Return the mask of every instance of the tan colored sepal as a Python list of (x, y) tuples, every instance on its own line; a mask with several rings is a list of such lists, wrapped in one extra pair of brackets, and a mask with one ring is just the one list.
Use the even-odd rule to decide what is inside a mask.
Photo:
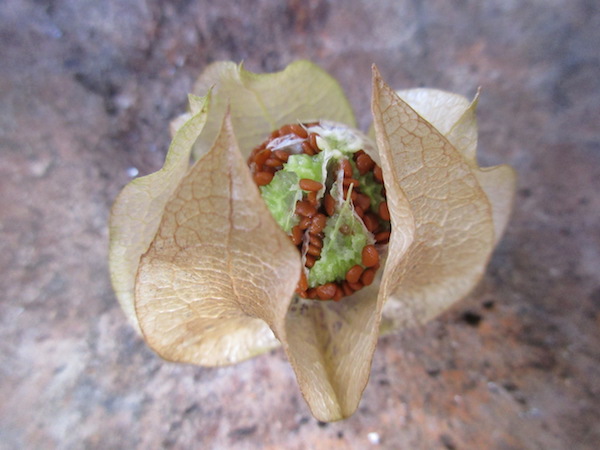
[(483, 168), (478, 165), (476, 152), (478, 137), (476, 114), (476, 109), (479, 97), (479, 91), (471, 103), (463, 96), (434, 89), (420, 88), (396, 92), (399, 96), (411, 106), (414, 110), (443, 134), (462, 155), (473, 171), (491, 204), (496, 238), (496, 244), (500, 240), (507, 225), (515, 196), (517, 176), (515, 170), (507, 165), (501, 165)]
[(216, 62), (207, 67), (195, 84), (193, 91), (200, 94), (213, 88), (213, 98), (210, 114), (205, 129), (195, 147), (194, 156), (197, 158), (210, 148), (218, 133), (225, 110), (230, 107), (232, 122), (239, 145), (245, 158), (254, 147), (259, 144), (274, 130), (288, 124), (318, 120), (329, 120), (346, 124), (355, 128), (355, 118), (351, 107), (343, 91), (336, 80), (311, 61), (301, 60), (290, 64), (283, 70), (275, 73), (259, 74), (248, 71), (242, 65), (227, 61)]
[[(372, 108), (378, 147), (389, 170), (394, 170), (401, 190), (409, 203), (415, 226), (414, 239), (394, 273), (396, 278), (387, 282), (387, 290), (390, 296), (384, 310), (389, 326), (399, 329), (417, 323), (422, 323), (435, 316), (468, 293), (481, 277), (491, 253), (495, 239), (490, 204), (466, 160), (439, 131), (419, 115), (386, 85), (374, 66)], [(394, 224), (392, 236), (398, 231)]]
[(346, 418), (355, 412), (368, 379), (373, 355), (379, 332), (379, 324), (383, 299), (377, 295), (377, 279), (372, 285), (339, 302), (319, 302), (299, 298), (292, 306), (286, 322), (287, 339), (284, 343), (284, 348), (296, 374), (301, 391), (313, 414), (320, 421), (328, 422)]
[(179, 123), (174, 133), (174, 138), (169, 148), (163, 168), (152, 174), (135, 179), (124, 188), (115, 201), (111, 211), (109, 228), (110, 228), (109, 265), (112, 284), (123, 311), (136, 330), (140, 331), (134, 307), (134, 284), (140, 258), (147, 250), (158, 228), (165, 205), (189, 167), (190, 157), (193, 145), (203, 129), (206, 121), (210, 98), (210, 92), (204, 97), (189, 96), (190, 104), (195, 105), (193, 116), (189, 115), (184, 122)]
[(188, 172), (167, 204), (158, 232), (148, 251), (141, 260), (136, 285), (136, 309), (144, 336), (151, 347), (166, 359), (208, 366), (235, 363), (279, 345), (268, 325), (280, 334), (285, 335), (282, 329), (289, 304), (300, 274), (301, 263), (299, 253), (270, 215), (240, 153), (229, 115), (226, 114), (221, 130), (211, 150), (203, 155)]

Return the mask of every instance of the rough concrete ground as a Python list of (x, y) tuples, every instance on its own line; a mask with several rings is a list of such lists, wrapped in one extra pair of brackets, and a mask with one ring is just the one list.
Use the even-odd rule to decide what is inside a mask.
[[(178, 1), (4, 0), (0, 10), (0, 448), (305, 448), (516, 449), (591, 449), (600, 446), (600, 133), (599, 129), (600, 79), (600, 13), (594, 0), (513, 1), (376, 1), (263, 1), (238, 7), (239, 2)], [(398, 88), (429, 86), (472, 95), (479, 85), (484, 89), (479, 108), (480, 160), (486, 164), (510, 163), (519, 171), (520, 183), (513, 219), (483, 281), (473, 294), (427, 326), (381, 339), (375, 358), (371, 378), (358, 412), (344, 423), (317, 424), (300, 395), (291, 369), (280, 350), (233, 367), (210, 369), (167, 363), (152, 353), (127, 325), (110, 288), (107, 271), (107, 214), (114, 197), (134, 173), (146, 174), (160, 168), (168, 143), (167, 121), (182, 111), (193, 80), (207, 63), (221, 59), (243, 60), (254, 71), (275, 70), (300, 57), (317, 62), (340, 80), (354, 105), (363, 128), (369, 127), (370, 65), (375, 62), (388, 82)]]

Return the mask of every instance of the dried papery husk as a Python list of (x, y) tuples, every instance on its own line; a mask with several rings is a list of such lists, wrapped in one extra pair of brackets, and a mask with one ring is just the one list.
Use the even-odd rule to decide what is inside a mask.
[(350, 416), (356, 409), (368, 379), (373, 355), (378, 336), (378, 329), (383, 299), (378, 296), (378, 286), (374, 283), (339, 302), (323, 302), (300, 299), (295, 303), (286, 320), (286, 339), (284, 347), (296, 374), (300, 388), (314, 416), (320, 421), (334, 421)]
[(265, 74), (257, 74), (246, 70), (242, 65), (227, 61), (213, 63), (204, 71), (194, 86), (193, 93), (203, 93), (212, 88), (214, 92), (210, 115), (204, 130), (195, 147), (194, 154), (196, 158), (209, 149), (218, 133), (225, 110), (230, 107), (231, 118), (239, 146), (245, 158), (254, 147), (260, 143), (274, 130), (284, 125), (319, 120), (331, 120), (355, 127), (354, 113), (343, 91), (336, 80), (316, 65), (308, 61), (302, 60), (291, 63), (283, 71)]
[(377, 141), (384, 167), (384, 177), (390, 169), (395, 172), (401, 188), (410, 205), (416, 228), (414, 239), (395, 272), (396, 279), (387, 281), (385, 288), (389, 296), (385, 309), (387, 325), (397, 329), (427, 321), (467, 294), (482, 276), (494, 245), (495, 237), (490, 203), (467, 161), (437, 129), (419, 115), (390, 88), (384, 82), (374, 67), (372, 107)]
[(283, 322), (300, 273), (300, 257), (288, 238), (271, 217), (246, 167), (237, 145), (230, 119), (227, 113), (220, 133), (211, 150), (203, 155), (188, 172), (167, 204), (159, 229), (148, 251), (141, 260), (136, 286), (136, 309), (143, 333), (149, 345), (165, 359), (211, 366), (237, 362), (279, 345), (268, 325), (277, 332)]
[(489, 167), (480, 167), (477, 161), (476, 153), (478, 137), (476, 114), (476, 109), (479, 97), (479, 91), (471, 103), (460, 95), (434, 89), (421, 88), (396, 92), (400, 97), (447, 138), (450, 143), (461, 153), (469, 165), (491, 204), (496, 240), (497, 245), (507, 226), (515, 196), (517, 176), (515, 170), (506, 164)]
[[(330, 421), (348, 417), (356, 410), (368, 378), (379, 329), (400, 329), (427, 321), (467, 294), (483, 273), (494, 244), (505, 226), (514, 193), (514, 172), (506, 166), (480, 169), (475, 158), (476, 141), (475, 105), (458, 96), (434, 94), (426, 90), (406, 91), (407, 103), (389, 88), (374, 69), (372, 107), (378, 151), (368, 153), (382, 168), (392, 229), (386, 256), (375, 282), (338, 303), (293, 299), (302, 264), (299, 253), (274, 220), (262, 200), (245, 163), (250, 150), (281, 125), (325, 119), (355, 127), (353, 113), (337, 82), (311, 63), (302, 60), (277, 73), (261, 75), (249, 73), (242, 66), (227, 62), (213, 63), (196, 83), (195, 92), (205, 92), (213, 88), (209, 113), (207, 99), (191, 97), (190, 112), (171, 124), (175, 136), (163, 170), (130, 183), (116, 201), (111, 218), (111, 273), (116, 292), (127, 315), (140, 328), (149, 345), (168, 360), (211, 366), (235, 363), (282, 344), (295, 372), (304, 397), (317, 420)], [(190, 169), (189, 161), (192, 152), (198, 160)]]
[(210, 92), (204, 97), (189, 96), (192, 112), (184, 123), (178, 126), (163, 166), (158, 172), (132, 180), (121, 192), (112, 207), (110, 219), (110, 234), (109, 265), (112, 284), (120, 304), (128, 319), (138, 332), (140, 331), (134, 305), (134, 292), (135, 278), (141, 256), (146, 252), (156, 233), (167, 201), (189, 169), (190, 157), (194, 143), (202, 131), (206, 122), (210, 100)]

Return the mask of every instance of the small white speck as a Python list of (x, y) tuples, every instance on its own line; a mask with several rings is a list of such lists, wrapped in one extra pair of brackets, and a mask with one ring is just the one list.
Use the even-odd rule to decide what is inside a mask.
[(126, 94), (122, 94), (117, 96), (116, 95), (115, 102), (119, 109), (124, 110), (126, 110), (132, 107), (135, 102), (134, 96)]
[(488, 383), (487, 381), (487, 386), (490, 392), (495, 393), (501, 392), (500, 391), (500, 387), (495, 382), (489, 381)]
[(367, 436), (368, 439), (371, 444), (375, 444), (376, 445), (380, 443), (380, 437), (379, 433), (375, 432), (369, 432)]
[(45, 175), (48, 171), (50, 167), (51, 163), (52, 162), (48, 159), (49, 160), (37, 160), (31, 163), (30, 166), (30, 170), (31, 174), (35, 177), (41, 177)]
[(139, 174), (139, 170), (135, 167), (131, 167), (127, 169), (127, 175), (132, 178), (137, 176)]
[(529, 417), (534, 418), (538, 418), (542, 416), (542, 415), (541, 411), (537, 408), (533, 407), (526, 412), (526, 416)]

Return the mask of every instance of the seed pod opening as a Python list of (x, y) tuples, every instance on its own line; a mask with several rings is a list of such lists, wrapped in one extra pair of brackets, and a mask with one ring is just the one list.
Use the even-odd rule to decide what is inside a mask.
[[(276, 221), (288, 235), (303, 257), (303, 272), (296, 292), (300, 297), (337, 301), (368, 284), (377, 269), (380, 256), (385, 250), (391, 228), (381, 170), (366, 150), (373, 154), (374, 144), (361, 133), (344, 125), (324, 121), (314, 123), (288, 124), (270, 133), (269, 137), (251, 152), (248, 163), (264, 200)], [(368, 268), (366, 282), (358, 283), (357, 272), (360, 276)]]

